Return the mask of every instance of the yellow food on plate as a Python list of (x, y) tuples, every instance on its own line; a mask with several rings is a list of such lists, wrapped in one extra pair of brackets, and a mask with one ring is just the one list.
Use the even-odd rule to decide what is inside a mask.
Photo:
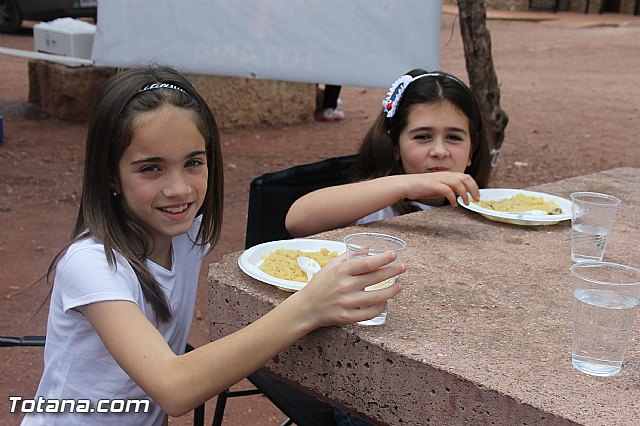
[(308, 282), (306, 273), (301, 269), (297, 263), (298, 256), (305, 256), (315, 260), (319, 263), (321, 267), (325, 266), (327, 262), (338, 255), (338, 251), (331, 251), (325, 248), (313, 252), (290, 249), (277, 249), (263, 258), (263, 261), (259, 268), (264, 272), (276, 278), (306, 283)]
[(517, 194), (511, 197), (499, 200), (481, 200), (475, 203), (484, 208), (502, 212), (523, 212), (531, 210), (540, 210), (545, 211), (550, 215), (558, 215), (564, 213), (557, 203), (550, 200), (546, 200), (542, 197), (521, 194)]

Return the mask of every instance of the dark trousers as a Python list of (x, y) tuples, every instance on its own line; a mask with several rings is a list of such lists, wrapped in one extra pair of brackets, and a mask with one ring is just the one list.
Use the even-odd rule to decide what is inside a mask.
[(335, 109), (337, 106), (337, 101), (341, 90), (341, 86), (337, 85), (329, 85), (325, 85), (323, 109), (330, 108)]

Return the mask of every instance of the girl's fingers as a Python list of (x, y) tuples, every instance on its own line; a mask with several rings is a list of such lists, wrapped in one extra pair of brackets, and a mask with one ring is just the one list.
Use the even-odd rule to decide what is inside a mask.
[(459, 196), (464, 204), (468, 205), (470, 196), (477, 201), (479, 198), (479, 189), (473, 177), (467, 174), (455, 172), (437, 172), (435, 173), (426, 173), (419, 175), (419, 180), (413, 180), (413, 176), (410, 176), (411, 182), (415, 182), (410, 188), (407, 197), (411, 199), (417, 199), (425, 197), (430, 197), (438, 195), (446, 198), (453, 207), (458, 206), (457, 197)]
[(388, 252), (377, 254), (373, 256), (366, 256), (359, 258), (350, 260), (341, 265), (343, 271), (348, 275), (357, 277), (357, 280), (362, 282), (362, 288), (387, 279), (393, 276), (404, 272), (404, 265), (398, 264), (389, 265), (398, 258), (395, 252), (389, 251)]
[[(346, 303), (352, 307), (359, 307), (379, 303), (394, 297), (400, 291), (401, 287), (397, 282), (393, 284), (389, 285), (386, 281), (392, 278), (400, 275), (406, 271), (404, 264), (394, 264), (363, 275), (357, 276), (352, 288), (358, 292), (353, 294), (353, 298)], [(370, 290), (364, 290), (368, 287), (382, 283), (386, 284), (386, 287)]]
[(463, 200), (463, 202), (468, 203), (466, 190), (464, 190), (464, 186), (458, 181), (450, 183), (442, 183), (444, 187), (441, 192), (441, 193), (449, 202), (454, 208), (458, 205), (457, 200), (458, 194)]
[(400, 292), (402, 287), (399, 282), (397, 282), (389, 286), (381, 289), (366, 291), (364, 293), (360, 293), (360, 302), (359, 307), (368, 306), (383, 303), (396, 296)]
[(337, 266), (343, 262), (347, 260), (347, 253), (345, 252), (338, 256), (329, 260), (325, 265), (326, 266), (324, 267), (329, 266), (328, 270), (329, 269)]
[(404, 273), (406, 269), (405, 265), (400, 263), (392, 263), (398, 258), (394, 252), (387, 252), (380, 254), (346, 261), (346, 254), (339, 256), (328, 263), (314, 276), (310, 283), (292, 297), (303, 301), (308, 318), (314, 316), (313, 321), (319, 326), (338, 324), (347, 324), (372, 318), (381, 312), (386, 305), (388, 299), (392, 298), (399, 293), (401, 286), (397, 283), (386, 288), (368, 291), (364, 291), (366, 287), (383, 282), (393, 277)]
[(474, 179), (468, 175), (462, 175), (462, 177), (451, 183), (448, 189), (452, 191), (445, 194), (445, 196), (454, 207), (457, 206), (457, 195), (459, 195), (465, 205), (469, 205), (469, 196), (478, 202), (480, 196), (479, 189)]
[(363, 307), (354, 310), (350, 312), (350, 319), (354, 322), (363, 321), (371, 319), (382, 313), (387, 306), (388, 302), (384, 301), (376, 304)]
[(344, 264), (345, 272), (351, 275), (362, 275), (376, 270), (395, 261), (397, 257), (395, 252), (390, 251), (383, 253), (370, 256), (366, 256), (359, 258), (350, 260)]
[(467, 177), (464, 182), (465, 186), (465, 194), (470, 194), (473, 199), (479, 202), (480, 196), (479, 188), (476, 182), (472, 177), (468, 176)]
[(349, 317), (353, 317), (353, 321), (361, 321), (370, 319), (381, 313), (387, 305), (389, 299), (391, 299), (399, 293), (401, 289), (401, 285), (398, 282), (390, 286), (383, 289), (367, 291), (358, 294), (358, 296), (348, 308), (346, 316)]
[(348, 254), (344, 253), (331, 259), (316, 273), (312, 279), (309, 284), (311, 284), (316, 281), (317, 281), (316, 276), (323, 276), (326, 274), (332, 273), (330, 271), (334, 270), (347, 260), (347, 255)]
[[(457, 202), (457, 196), (456, 191), (449, 188), (449, 191), (446, 192), (445, 196), (449, 202), (453, 207), (457, 207), (458, 203)], [(466, 191), (463, 191), (460, 195), (462, 199), (465, 204), (468, 204), (468, 200), (466, 198)]]

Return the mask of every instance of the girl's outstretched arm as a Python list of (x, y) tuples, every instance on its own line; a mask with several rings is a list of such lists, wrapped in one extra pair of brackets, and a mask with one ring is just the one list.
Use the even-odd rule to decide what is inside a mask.
[(319, 189), (300, 198), (291, 206), (286, 217), (285, 225), (289, 233), (295, 237), (302, 237), (349, 225), (361, 218), (393, 204), (402, 199), (418, 200), (439, 197), (445, 197), (453, 206), (457, 206), (456, 197), (461, 196), (464, 202), (468, 204), (468, 192), (474, 199), (479, 200), (479, 187), (470, 175), (453, 172), (437, 172), (435, 173), (407, 174), (382, 177), (364, 181)]
[(344, 255), (329, 262), (304, 289), (292, 295), (271, 311), (250, 325), (232, 334), (180, 356), (175, 355), (161, 335), (134, 303), (127, 301), (105, 301), (82, 306), (80, 310), (94, 326), (103, 342), (117, 362), (138, 385), (146, 392), (171, 416), (180, 416), (246, 377), (298, 339), (316, 328), (336, 324), (348, 324), (370, 318), (382, 312), (388, 300), (400, 291), (399, 285), (395, 284), (385, 289), (365, 292), (363, 288), (404, 272), (406, 268), (401, 264), (384, 266), (395, 259), (395, 254), (389, 253), (345, 262)]
[(402, 182), (398, 176), (388, 176), (365, 181), (323, 188), (305, 195), (293, 203), (286, 216), (285, 225), (289, 233), (296, 238), (346, 226), (371, 213), (391, 205), (401, 198), (403, 193)]

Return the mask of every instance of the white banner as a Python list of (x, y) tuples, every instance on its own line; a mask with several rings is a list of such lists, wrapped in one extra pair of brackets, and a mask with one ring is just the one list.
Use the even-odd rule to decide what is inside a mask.
[(385, 88), (403, 73), (418, 66), (432, 71), (439, 68), (441, 0), (99, 0), (98, 19), (91, 59), (99, 66), (129, 66), (151, 62), (170, 65), (184, 72), (313, 83), (323, 83)]

